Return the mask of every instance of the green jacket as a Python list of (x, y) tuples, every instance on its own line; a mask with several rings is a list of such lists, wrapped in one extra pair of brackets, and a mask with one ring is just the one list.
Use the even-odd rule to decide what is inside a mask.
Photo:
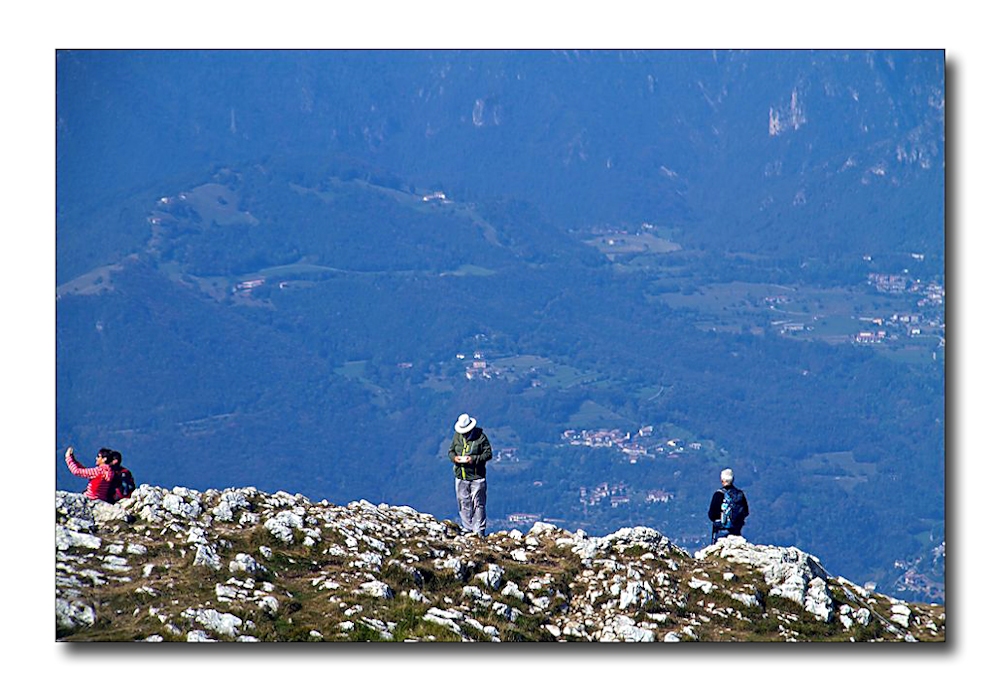
[[(492, 459), (492, 449), (488, 438), (480, 428), (476, 427), (466, 434), (455, 432), (449, 451), (449, 455), (453, 462), (455, 477), (461, 479), (467, 480), (486, 479), (486, 463)], [(455, 458), (462, 455), (469, 455), (473, 460), (467, 464), (454, 463)]]

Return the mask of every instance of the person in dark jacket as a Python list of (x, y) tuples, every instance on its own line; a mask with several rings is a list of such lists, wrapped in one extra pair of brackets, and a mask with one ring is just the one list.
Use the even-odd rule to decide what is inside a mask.
[(477, 425), (477, 420), (467, 414), (462, 413), (453, 427), (455, 431), (449, 451), (449, 455), (453, 464), (455, 480), (455, 488), (461, 525), (464, 531), (481, 538), (485, 536), (487, 491), (486, 474), (486, 463), (492, 459), (492, 449), (486, 434)]
[(745, 494), (733, 484), (734, 475), (732, 470), (728, 468), (719, 473), (722, 487), (714, 493), (708, 511), (708, 516), (712, 523), (712, 544), (720, 538), (732, 535), (739, 537), (746, 518), (749, 514), (749, 509)]
[(122, 456), (120, 452), (112, 449), (111, 454), (110, 464), (114, 472), (114, 474), (109, 492), (110, 502), (114, 502), (129, 497), (135, 489), (135, 483), (132, 473), (126, 468), (122, 466)]

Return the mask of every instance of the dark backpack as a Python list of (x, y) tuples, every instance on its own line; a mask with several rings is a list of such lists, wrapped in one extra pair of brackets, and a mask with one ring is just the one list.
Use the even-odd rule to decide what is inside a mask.
[(729, 530), (732, 529), (741, 529), (746, 518), (745, 499), (743, 492), (733, 486), (728, 488), (720, 489), (723, 494), (723, 498), (721, 507), (719, 520), (721, 529)]
[(108, 488), (109, 494), (107, 501), (113, 503), (130, 496), (135, 489), (134, 478), (129, 470), (122, 468), (117, 468), (114, 472), (114, 476)]

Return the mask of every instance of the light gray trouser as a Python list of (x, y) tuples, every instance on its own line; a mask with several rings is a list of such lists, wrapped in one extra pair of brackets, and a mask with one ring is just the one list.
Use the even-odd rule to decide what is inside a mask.
[(461, 524), (464, 530), (475, 532), (481, 535), (485, 535), (486, 520), (487, 484), (486, 479), (468, 480), (455, 478), (455, 488)]

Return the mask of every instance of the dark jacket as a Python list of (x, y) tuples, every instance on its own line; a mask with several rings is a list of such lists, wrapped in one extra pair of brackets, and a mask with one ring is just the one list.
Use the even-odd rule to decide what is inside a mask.
[[(449, 455), (454, 464), (454, 471), (456, 478), (467, 480), (486, 479), (486, 463), (492, 459), (492, 449), (488, 438), (480, 428), (476, 427), (466, 434), (455, 432), (449, 451)], [(473, 460), (467, 464), (454, 463), (455, 458), (462, 455), (469, 455)]]
[(114, 475), (110, 489), (110, 502), (114, 502), (129, 497), (136, 487), (133, 476), (127, 468), (122, 467), (115, 470)]
[[(749, 514), (749, 509), (745, 494), (739, 489), (733, 485), (723, 488), (721, 488), (714, 493), (709, 507), (708, 514), (709, 519), (714, 523), (720, 520), (721, 516), (721, 510), (725, 492), (728, 491), (732, 493), (734, 505), (734, 521), (731, 527), (727, 531), (734, 535), (739, 535), (744, 524), (745, 519)], [(738, 505), (740, 509), (735, 508)]]

